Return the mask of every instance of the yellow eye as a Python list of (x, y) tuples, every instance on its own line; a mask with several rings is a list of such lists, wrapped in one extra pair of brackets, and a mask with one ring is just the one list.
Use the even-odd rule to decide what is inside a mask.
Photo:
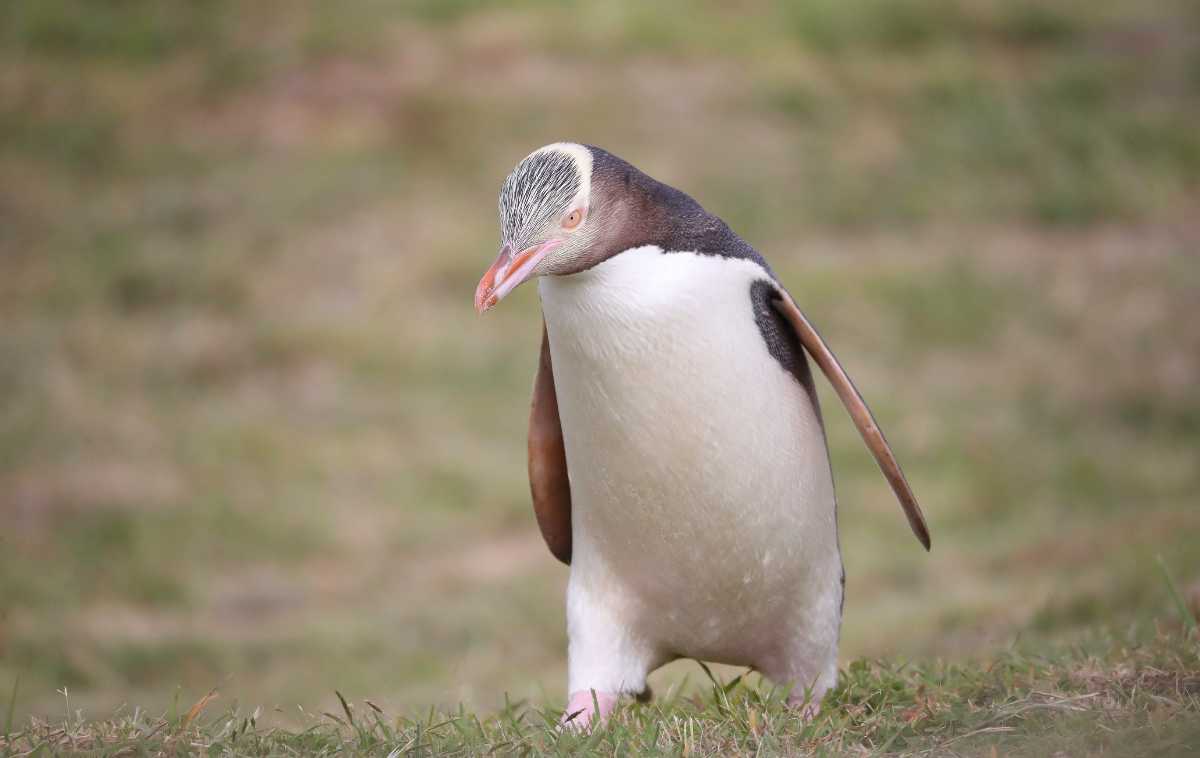
[(582, 220), (582, 211), (579, 209), (575, 209), (565, 217), (562, 223), (563, 228), (570, 230), (578, 226)]

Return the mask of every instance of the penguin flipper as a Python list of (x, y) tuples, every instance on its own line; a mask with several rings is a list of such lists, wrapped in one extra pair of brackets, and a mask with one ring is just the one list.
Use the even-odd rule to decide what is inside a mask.
[(836, 357), (787, 292), (778, 287), (779, 296), (774, 304), (792, 326), (800, 342), (825, 374), (848, 412), (891, 487), (904, 511), (911, 529), (926, 550), (930, 549), (930, 535), (921, 509), (888, 443), (865, 401)]
[(538, 526), (551, 553), (564, 564), (570, 564), (572, 551), (571, 498), (564, 441), (559, 414), (547, 333), (544, 321), (539, 362), (534, 382), (528, 432), (528, 469), (533, 505)]

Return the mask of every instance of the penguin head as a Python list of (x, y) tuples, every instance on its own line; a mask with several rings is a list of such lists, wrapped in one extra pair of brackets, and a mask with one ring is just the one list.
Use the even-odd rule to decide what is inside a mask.
[(480, 281), (475, 294), (475, 308), (482, 314), (524, 281), (538, 276), (576, 273), (595, 264), (589, 255), (604, 230), (603, 204), (593, 202), (592, 191), (593, 152), (586, 145), (559, 142), (542, 147), (522, 160), (503, 183), (499, 200), (501, 247), (498, 257)]

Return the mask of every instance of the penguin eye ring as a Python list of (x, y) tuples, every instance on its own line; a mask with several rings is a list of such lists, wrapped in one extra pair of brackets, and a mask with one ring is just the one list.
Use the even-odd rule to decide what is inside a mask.
[(583, 210), (578, 208), (571, 211), (562, 221), (562, 227), (567, 230), (572, 230), (579, 226), (583, 219)]

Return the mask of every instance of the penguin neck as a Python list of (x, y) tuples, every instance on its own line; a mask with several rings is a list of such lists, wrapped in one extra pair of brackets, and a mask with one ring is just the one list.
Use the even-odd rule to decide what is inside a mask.
[(601, 331), (628, 329), (634, 322), (656, 317), (655, 308), (661, 308), (672, 290), (663, 279), (671, 270), (661, 266), (664, 250), (656, 245), (643, 245), (614, 254), (594, 267), (570, 275), (541, 277), (538, 288), (548, 323), (568, 319), (581, 327), (586, 324), (590, 330)]
[(724, 223), (707, 213), (697, 201), (685, 193), (651, 177), (625, 161), (599, 148), (593, 148), (593, 167), (591, 183), (596, 201), (595, 216), (604, 228), (593, 250), (586, 256), (592, 267), (626, 251), (655, 245), (663, 250), (690, 250), (695, 228), (724, 227)]
[(628, 251), (652, 245), (666, 252), (687, 251), (706, 255), (751, 260), (767, 271), (770, 278), (776, 278), (765, 260), (721, 219), (705, 210), (700, 203), (687, 194), (647, 175), (626, 162), (598, 148), (593, 148), (592, 188), (596, 204), (594, 217), (601, 226), (594, 248), (581, 257), (581, 270), (587, 270)]
[(671, 343), (696, 336), (697, 325), (704, 322), (705, 312), (719, 305), (750, 312), (750, 289), (752, 281), (768, 279), (769, 273), (755, 261), (730, 259), (687, 251), (666, 251), (651, 244), (623, 251), (593, 268), (571, 275), (541, 277), (538, 285), (553, 352), (579, 350), (595, 361), (627, 360), (646, 351), (653, 353), (671, 349)]

